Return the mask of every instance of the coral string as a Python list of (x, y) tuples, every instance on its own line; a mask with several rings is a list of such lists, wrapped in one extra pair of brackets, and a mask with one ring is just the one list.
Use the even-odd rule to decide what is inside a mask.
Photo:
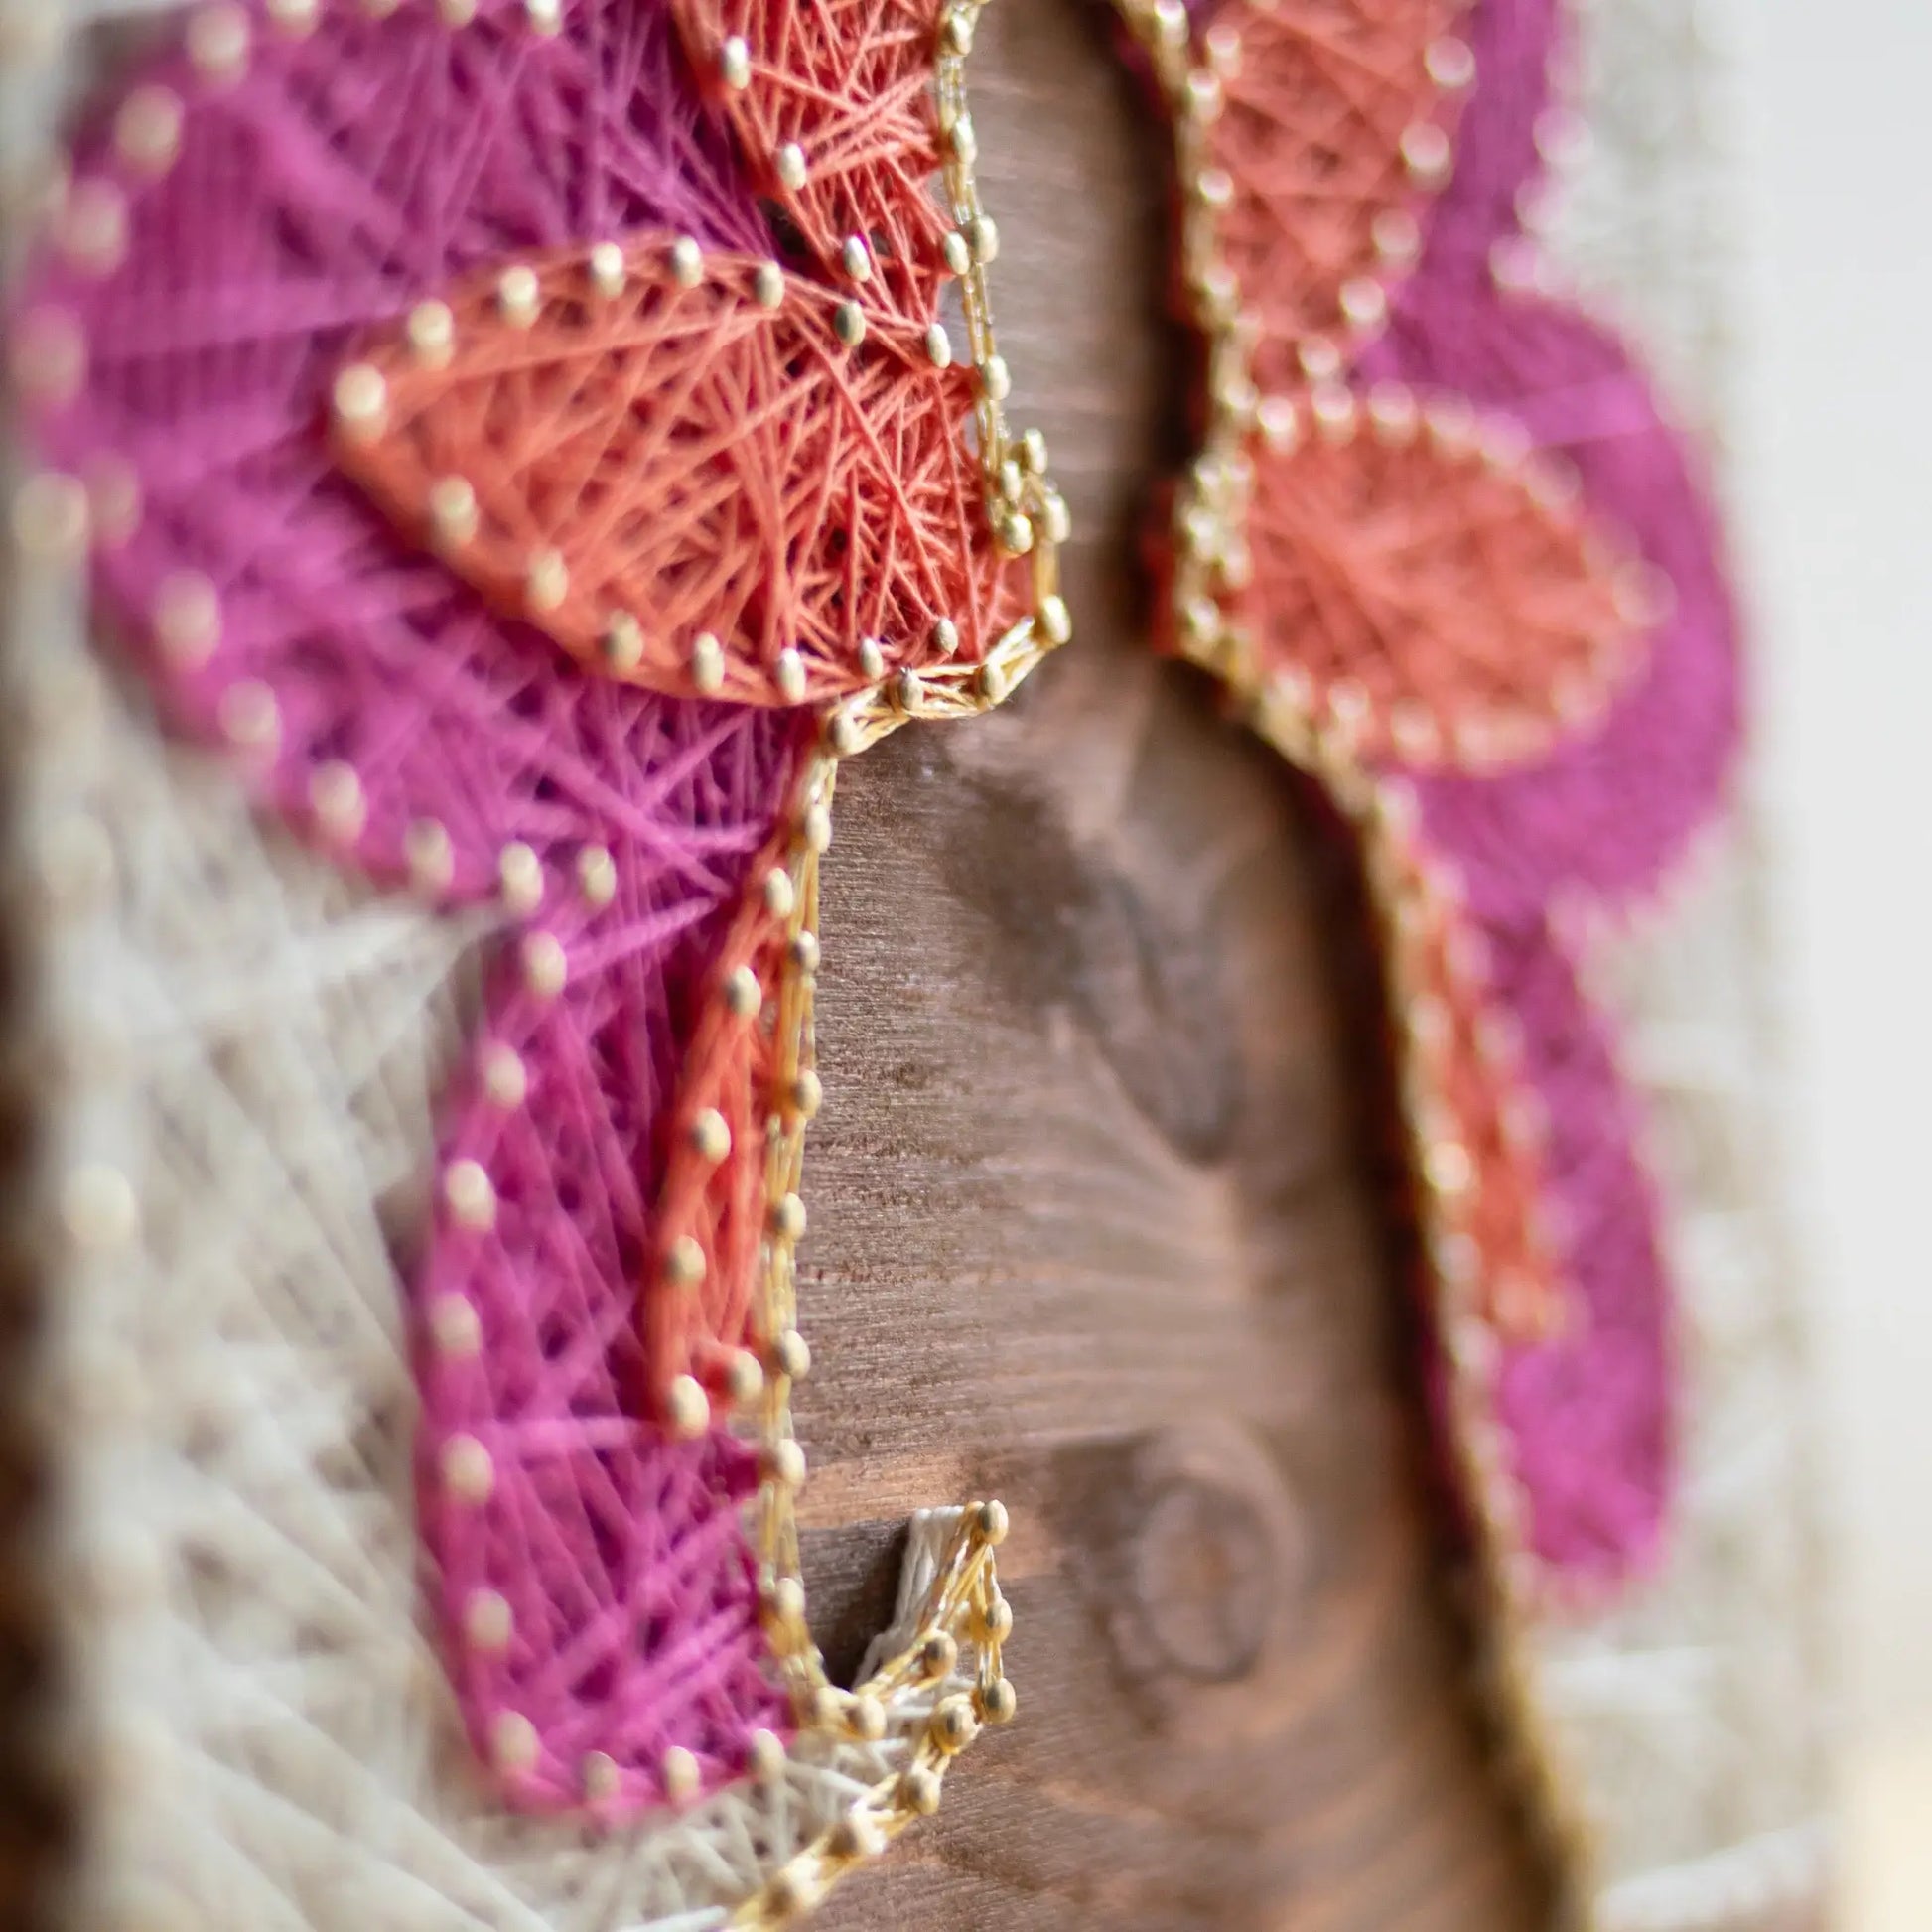
[(1200, 38), (1209, 70), (1219, 75), (1223, 102), (1205, 128), (1205, 169), (1194, 191), (1217, 205), (1218, 253), (1255, 335), (1254, 377), (1266, 391), (1285, 389), (1303, 375), (1301, 348), (1311, 339), (1332, 342), (1380, 319), (1380, 278), (1413, 262), (1418, 244), (1417, 203), (1449, 176), (1461, 70), (1444, 51), (1459, 10), (1449, 0), (1225, 0)]
[(896, 668), (919, 668), (958, 654), (973, 663), (1030, 605), (1026, 565), (1001, 557), (982, 503), (982, 476), (966, 436), (976, 397), (970, 370), (935, 363), (922, 328), (886, 317), (864, 320), (839, 294), (742, 253), (705, 253), (690, 238), (660, 233), (498, 272), (448, 294), (427, 355), (420, 319), (370, 348), (340, 386), (351, 406), (362, 378), (368, 408), (337, 411), (341, 459), (407, 534), (437, 551), (499, 610), (541, 626), (580, 660), (607, 675), (680, 695), (787, 706), (862, 689)]
[(940, 284), (950, 272), (945, 253), (948, 225), (929, 192), (941, 163), (931, 97), (934, 51), (939, 42), (945, 0), (673, 0), (695, 66), (733, 125), (745, 162), (762, 192), (781, 206), (818, 277), (886, 312), (924, 325), (937, 314)]
[(1305, 707), (1365, 760), (1480, 773), (1533, 762), (1601, 716), (1644, 659), (1642, 575), (1576, 512), (1574, 483), (1560, 471), (1520, 465), (1515, 447), (1493, 443), (1467, 410), (1444, 399), (1426, 407), (1405, 391), (1373, 396), (1366, 408), (1340, 389), (1315, 392), (1311, 407), (1292, 417), (1278, 398), (1275, 421), (1306, 425), (1291, 448), (1260, 443), (1248, 536), (1250, 569), (1227, 609), (1252, 634), (1263, 673), (1291, 682)]

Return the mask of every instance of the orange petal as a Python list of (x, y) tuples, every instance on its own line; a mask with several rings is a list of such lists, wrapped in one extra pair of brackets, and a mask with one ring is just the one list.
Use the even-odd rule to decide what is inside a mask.
[(975, 402), (970, 371), (933, 365), (921, 328), (860, 313), (836, 294), (737, 254), (696, 255), (694, 245), (656, 235), (616, 254), (558, 258), (455, 291), (449, 332), (414, 320), (338, 384), (337, 446), (342, 464), (404, 530), (438, 552), (498, 609), (534, 623), (589, 667), (671, 694), (784, 706), (873, 686), (888, 668), (921, 668), (953, 652), (975, 661), (1028, 607), (1025, 573), (997, 553), (965, 425)]
[(1207, 64), (1221, 78), (1221, 108), (1205, 126), (1203, 185), (1227, 196), (1216, 220), (1217, 254), (1239, 283), (1243, 311), (1260, 327), (1255, 375), (1265, 389), (1283, 388), (1300, 373), (1294, 353), (1310, 336), (1337, 342), (1379, 324), (1383, 288), (1413, 261), (1418, 229), (1413, 207), (1447, 178), (1467, 51), (1448, 35), (1461, 9), (1450, 0), (1224, 0), (1202, 39)]
[(1539, 471), (1488, 451), (1466, 412), (1419, 419), (1407, 397), (1372, 428), (1352, 397), (1336, 391), (1316, 398), (1315, 425), (1278, 447), (1258, 442), (1243, 586), (1228, 599), (1227, 618), (1251, 641), (1258, 673), (1360, 759), (1395, 759), (1412, 768), (1493, 769), (1535, 759), (1596, 715), (1640, 658), (1631, 565), (1558, 493), (1538, 485)]
[(1472, 1311), (1517, 1339), (1545, 1334), (1563, 1314), (1562, 1271), (1549, 1218), (1543, 1106), (1522, 1072), (1520, 1048), (1506, 1014), (1491, 1000), (1484, 946), (1449, 886), (1424, 862), (1413, 833), (1399, 815), (1383, 815), (1368, 830), (1380, 903), (1388, 908), (1395, 1010), (1402, 1028), (1402, 1081), (1427, 1237), (1434, 1268), (1450, 1289), (1469, 1296)]
[[(866, 5), (782, 5), (763, 0), (675, 0), (674, 10), (698, 74), (726, 113), (760, 191), (779, 203), (828, 280), (864, 294), (874, 305), (923, 325), (936, 316), (938, 289), (947, 272), (942, 251), (949, 226), (930, 190), (941, 169), (934, 87), (944, 0), (868, 0)], [(846, 247), (857, 238), (868, 256), (863, 283), (852, 275)]]
[[(757, 1305), (765, 1267), (787, 1266), (794, 1233), (785, 1223), (799, 1133), (814, 1103), (803, 1091), (812, 1078), (810, 1016), (818, 861), (806, 825), (810, 804), (788, 815), (749, 875), (747, 895), (715, 963), (672, 1111), (670, 1144), (655, 1213), (644, 1306), (651, 1400), (662, 1405), (676, 1377), (691, 1374), (712, 1393), (728, 1392), (741, 1356), (771, 1339), (756, 1333)], [(822, 803), (828, 765), (808, 759), (798, 800)]]

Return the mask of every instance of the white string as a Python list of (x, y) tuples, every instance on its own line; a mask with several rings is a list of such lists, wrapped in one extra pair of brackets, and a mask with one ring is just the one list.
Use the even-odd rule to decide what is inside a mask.
[[(1627, 1018), (1627, 1064), (1647, 1097), (1682, 1302), (1681, 1333), (1687, 1378), (1684, 1479), (1669, 1557), (1658, 1577), (1614, 1610), (1545, 1639), (1543, 1677), (1600, 1831), (1606, 1888), (1599, 1907), (1606, 1932), (1679, 1932), (1751, 1923), (1768, 1907), (1818, 1897), (1822, 1884), (1823, 1570), (1811, 1470), (1815, 1441), (1800, 1292), (1780, 1215), (1779, 1085), (1754, 815), (1747, 796), (1736, 822), (1706, 840), (1659, 928), (1631, 939), (1610, 963), (1606, 993)], [(1725, 147), (1727, 62), (1705, 28), (1701, 0), (1589, 0), (1580, 7), (1581, 54), (1574, 92), (1587, 137), (1557, 163), (1548, 209), (1551, 242), (1562, 263), (1638, 338), (1679, 415), (1722, 447), (1732, 380), (1728, 323), (1735, 264)]]

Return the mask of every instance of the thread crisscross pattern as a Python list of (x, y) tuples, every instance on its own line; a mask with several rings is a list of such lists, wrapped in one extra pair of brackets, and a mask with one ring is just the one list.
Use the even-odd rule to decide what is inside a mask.
[[(938, 0), (678, 0), (678, 11), (694, 64), (729, 118), (759, 187), (781, 206), (808, 259), (826, 283), (865, 292), (882, 310), (923, 325), (935, 315), (942, 283), (963, 265), (947, 256), (948, 223), (929, 191), (945, 160), (929, 103), (934, 50), (942, 31), (969, 48), (973, 11)], [(971, 164), (971, 122), (948, 135), (955, 159)]]
[(1251, 625), (1263, 671), (1293, 686), (1305, 711), (1325, 721), (1358, 759), (1477, 772), (1521, 766), (1547, 755), (1555, 738), (1587, 728), (1639, 659), (1631, 603), (1572, 500), (1545, 497), (1476, 445), (1473, 421), (1444, 404), (1425, 414), (1409, 397), (1370, 399), (1368, 436), (1356, 434), (1356, 399), (1336, 393), (1318, 398), (1301, 447), (1264, 446), (1248, 530), (1253, 586), (1230, 603), (1237, 621)]
[(1449, 36), (1462, 9), (1451, 0), (1228, 0), (1206, 9), (1196, 88), (1215, 109), (1203, 117), (1201, 167), (1192, 191), (1216, 210), (1217, 259), (1253, 337), (1253, 376), (1267, 391), (1296, 387), (1304, 378), (1303, 345), (1333, 341), (1379, 323), (1385, 309), (1384, 281), (1400, 277), (1415, 260), (1425, 198), (1449, 178), (1459, 103), (1467, 83), (1466, 50)]
[(891, 669), (980, 658), (1027, 605), (979, 503), (980, 470), (960, 431), (975, 405), (972, 371), (933, 359), (925, 328), (867, 313), (835, 292), (742, 253), (702, 255), (689, 237), (646, 235), (611, 255), (569, 255), (528, 270), (527, 310), (507, 320), (499, 277), (451, 293), (449, 339), (428, 358), (404, 336), (374, 348), (367, 363), (384, 377), (381, 422), (338, 436), (344, 463), (398, 521), (502, 610), (536, 623), (595, 671), (681, 695), (789, 706), (866, 689)]

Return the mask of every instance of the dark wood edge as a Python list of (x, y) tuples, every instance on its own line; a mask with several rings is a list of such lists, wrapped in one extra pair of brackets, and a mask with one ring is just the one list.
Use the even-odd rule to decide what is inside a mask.
[[(22, 561), (10, 537), (0, 558), (0, 592), (8, 604), (0, 624), (0, 1924), (20, 1932), (54, 1932), (66, 1875), (74, 1863), (81, 1805), (54, 1557), (58, 1503), (58, 1406), (49, 1399), (49, 1317), (60, 1260), (53, 1217), (47, 1212), (45, 1127), (54, 1097), (55, 1077), (39, 997), (43, 968), (37, 937), (45, 919), (27, 836), (23, 749), (31, 729), (21, 687), (28, 616), (21, 597)], [(1, 493), (11, 500), (15, 473), (9, 464)]]

